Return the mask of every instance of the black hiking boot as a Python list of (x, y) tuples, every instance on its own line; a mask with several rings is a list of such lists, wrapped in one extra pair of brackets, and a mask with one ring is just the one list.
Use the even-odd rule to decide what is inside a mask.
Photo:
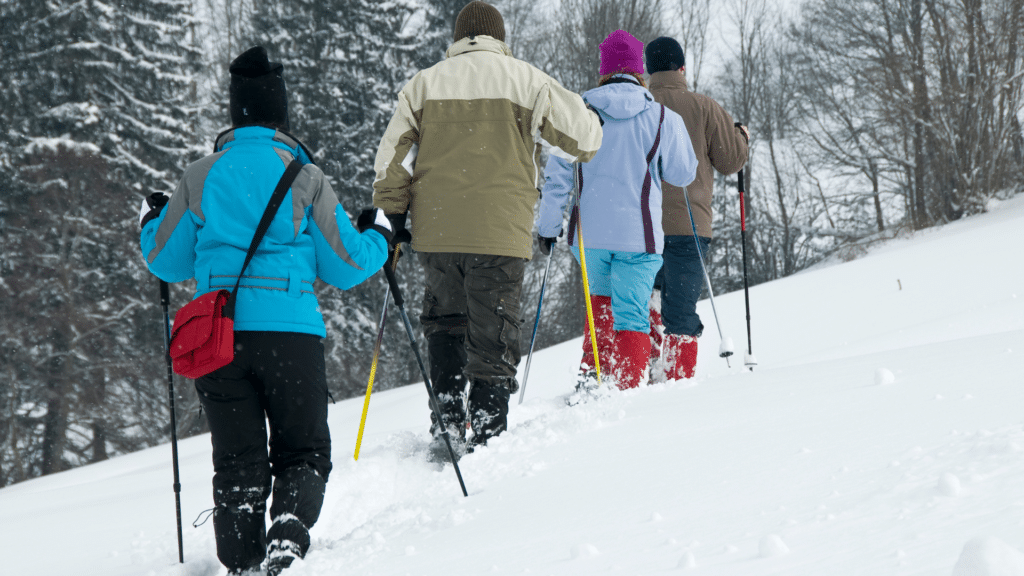
[(278, 576), (293, 563), (297, 556), (297, 545), (288, 541), (274, 541), (268, 548), (267, 570), (266, 576)]
[(469, 417), (474, 434), (470, 441), (471, 446), (485, 446), (488, 440), (504, 432), (507, 428), (508, 403), (511, 393), (518, 388), (518, 384), (514, 378), (489, 379), (474, 379), (469, 398)]

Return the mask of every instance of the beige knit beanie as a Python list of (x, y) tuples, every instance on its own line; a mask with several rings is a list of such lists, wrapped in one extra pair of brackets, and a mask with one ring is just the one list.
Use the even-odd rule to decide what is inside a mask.
[(466, 37), (481, 35), (487, 35), (501, 41), (505, 41), (505, 29), (502, 16), (496, 8), (482, 1), (472, 1), (461, 10), (457, 18), (454, 29), (454, 41), (456, 42)]

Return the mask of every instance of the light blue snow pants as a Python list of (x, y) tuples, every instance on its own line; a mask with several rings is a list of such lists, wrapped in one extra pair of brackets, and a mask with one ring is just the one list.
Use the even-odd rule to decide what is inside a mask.
[[(652, 293), (655, 276), (662, 266), (663, 260), (662, 255), (637, 252), (626, 252), (587, 248), (586, 255), (590, 295), (610, 296), (614, 321), (614, 330), (619, 331), (633, 331), (646, 333), (650, 331), (648, 304)], [(573, 245), (572, 252), (579, 263), (579, 248)]]

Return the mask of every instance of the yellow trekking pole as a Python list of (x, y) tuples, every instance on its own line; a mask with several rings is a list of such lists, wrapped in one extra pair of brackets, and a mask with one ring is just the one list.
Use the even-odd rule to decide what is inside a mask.
[[(390, 283), (385, 295), (383, 308), (381, 314), (378, 333), (375, 345), (368, 383), (365, 396), (363, 410), (358, 432), (357, 440), (354, 453), (354, 459), (358, 461), (361, 445), (370, 400), (381, 348), (387, 312), (388, 299), (390, 295)], [(390, 265), (394, 271), (400, 254), (400, 244), (396, 244), (393, 259)]]
[(576, 221), (579, 244), (580, 260), (587, 316), (593, 350), (595, 369), (598, 385), (601, 386), (601, 375), (594, 319), (590, 296), (582, 228), (581, 205), (580, 199), (581, 193), (580, 185), (582, 166), (578, 163), (574, 163), (573, 168), (574, 185), (576, 197)]

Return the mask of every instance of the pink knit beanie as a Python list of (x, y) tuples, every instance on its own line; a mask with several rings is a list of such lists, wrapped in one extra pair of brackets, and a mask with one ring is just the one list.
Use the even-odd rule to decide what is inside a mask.
[(644, 74), (643, 55), (643, 43), (628, 33), (622, 30), (615, 30), (600, 45), (600, 54), (601, 64), (599, 72), (601, 76), (618, 72)]

